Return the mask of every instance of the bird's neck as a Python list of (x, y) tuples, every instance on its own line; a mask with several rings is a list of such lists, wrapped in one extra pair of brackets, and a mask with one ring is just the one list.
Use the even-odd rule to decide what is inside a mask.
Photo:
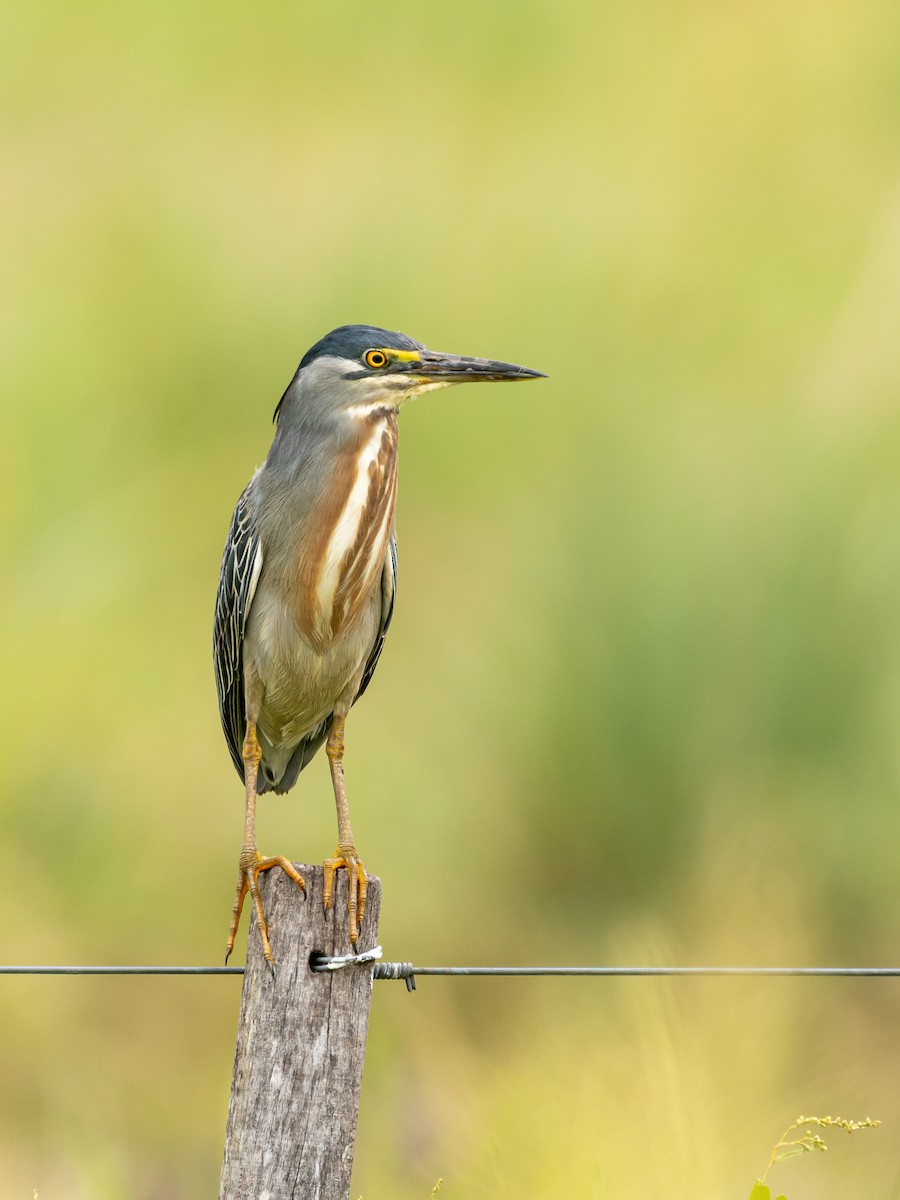
[[(323, 649), (360, 614), (375, 587), (380, 585), (381, 572), (393, 526), (397, 484), (398, 423), (395, 410), (383, 408), (345, 415), (331, 430), (290, 430), (294, 437), (275, 438), (261, 483), (268, 493), (262, 506), (261, 534), (266, 568), (292, 608), (299, 632), (315, 647)], [(271, 557), (266, 543), (278, 549)]]

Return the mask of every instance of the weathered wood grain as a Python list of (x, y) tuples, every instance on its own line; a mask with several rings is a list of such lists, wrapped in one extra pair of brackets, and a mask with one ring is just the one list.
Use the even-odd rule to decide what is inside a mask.
[[(373, 974), (372, 964), (316, 974), (308, 966), (313, 951), (329, 954), (348, 954), (347, 872), (337, 872), (334, 903), (327, 914), (322, 909), (323, 868), (297, 864), (308, 885), (306, 899), (281, 870), (268, 871), (260, 880), (276, 971), (274, 983), (267, 969), (255, 928), (251, 930), (242, 995), (219, 1200), (348, 1200)], [(361, 951), (376, 945), (381, 888), (378, 878), (370, 879), (366, 914), (357, 948)]]

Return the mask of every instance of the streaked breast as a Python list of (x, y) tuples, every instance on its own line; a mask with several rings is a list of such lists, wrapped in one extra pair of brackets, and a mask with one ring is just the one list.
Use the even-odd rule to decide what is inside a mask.
[(329, 491), (336, 501), (323, 516), (312, 544), (300, 560), (296, 619), (300, 629), (314, 646), (324, 647), (353, 622), (374, 587), (378, 584), (394, 519), (397, 485), (397, 451), (398, 433), (396, 412), (381, 409), (359, 417), (359, 436), (339, 458)]

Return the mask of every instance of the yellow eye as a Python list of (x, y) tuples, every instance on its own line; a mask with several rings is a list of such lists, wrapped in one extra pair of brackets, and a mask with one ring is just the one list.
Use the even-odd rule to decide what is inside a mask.
[(388, 360), (386, 354), (381, 350), (373, 349), (366, 352), (364, 356), (364, 360), (369, 367), (377, 369), (384, 368), (387, 364)]

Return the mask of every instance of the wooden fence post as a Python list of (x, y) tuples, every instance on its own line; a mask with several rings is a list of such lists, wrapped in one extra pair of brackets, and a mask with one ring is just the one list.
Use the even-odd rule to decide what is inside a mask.
[[(311, 953), (348, 954), (347, 872), (337, 872), (333, 907), (326, 913), (322, 909), (323, 868), (297, 864), (307, 884), (306, 899), (280, 870), (267, 871), (260, 881), (276, 968), (274, 983), (265, 964), (255, 927), (250, 933), (241, 1004), (219, 1200), (344, 1200), (348, 1199), (373, 975), (373, 963), (315, 973), (308, 967)], [(370, 878), (366, 913), (357, 950), (370, 950), (376, 943), (381, 894), (380, 879)]]

